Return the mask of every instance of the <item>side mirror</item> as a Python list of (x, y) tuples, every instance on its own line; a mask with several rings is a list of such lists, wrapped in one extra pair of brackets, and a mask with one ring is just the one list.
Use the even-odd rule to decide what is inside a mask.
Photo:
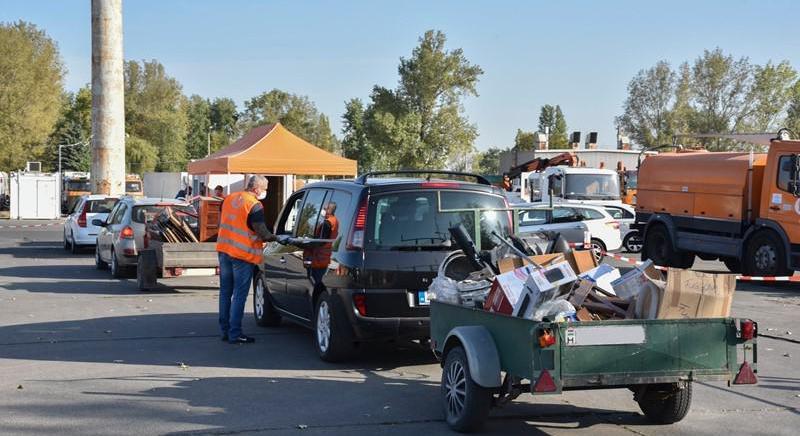
[(788, 184), (788, 190), (793, 193), (794, 196), (800, 196), (800, 155), (795, 154), (791, 156), (791, 167), (790, 180)]
[(794, 180), (788, 182), (787, 190), (792, 193), (795, 197), (800, 197), (800, 181)]
[(105, 227), (106, 225), (105, 221), (98, 219), (93, 219), (91, 222), (92, 225), (100, 227)]

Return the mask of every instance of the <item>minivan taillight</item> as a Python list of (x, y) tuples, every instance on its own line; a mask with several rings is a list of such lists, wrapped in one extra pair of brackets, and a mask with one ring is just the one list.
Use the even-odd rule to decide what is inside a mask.
[(363, 249), (364, 245), (364, 241), (366, 224), (367, 219), (368, 199), (365, 197), (358, 209), (348, 243), (348, 249)]
[(81, 213), (77, 219), (77, 223), (79, 227), (83, 228), (87, 227), (87, 212), (88, 202), (87, 202), (83, 205)]

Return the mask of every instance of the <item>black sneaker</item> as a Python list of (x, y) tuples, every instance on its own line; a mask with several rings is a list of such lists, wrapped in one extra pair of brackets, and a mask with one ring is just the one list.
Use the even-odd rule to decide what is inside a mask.
[(239, 337), (233, 340), (229, 340), (229, 343), (234, 344), (240, 344), (253, 343), (255, 342), (255, 338), (243, 335), (240, 335)]

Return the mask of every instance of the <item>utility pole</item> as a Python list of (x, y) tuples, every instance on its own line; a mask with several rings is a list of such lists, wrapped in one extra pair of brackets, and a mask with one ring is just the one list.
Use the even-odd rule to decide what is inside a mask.
[(123, 53), (122, 0), (91, 0), (92, 40), (92, 185), (94, 194), (121, 195), (125, 193), (125, 139)]

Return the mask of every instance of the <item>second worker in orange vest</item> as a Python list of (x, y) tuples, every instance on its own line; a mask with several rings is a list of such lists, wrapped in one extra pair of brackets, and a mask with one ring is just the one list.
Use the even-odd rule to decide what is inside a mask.
[[(320, 246), (308, 249), (304, 251), (304, 260), (308, 268), (309, 278), (315, 286), (320, 283), (331, 261), (333, 246), (332, 241)], [(337, 206), (335, 202), (330, 202), (323, 211), (325, 217), (317, 233), (317, 239), (329, 239), (334, 240), (338, 237), (339, 223), (335, 214)]]

